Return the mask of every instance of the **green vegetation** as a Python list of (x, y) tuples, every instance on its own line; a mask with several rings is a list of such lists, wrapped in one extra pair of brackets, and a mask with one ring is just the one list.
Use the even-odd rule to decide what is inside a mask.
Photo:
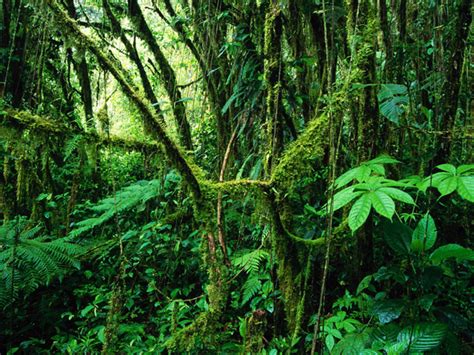
[(259, 0), (162, 0), (3, 0), (0, 10), (0, 326), (0, 353), (10, 354), (123, 354), (187, 353), (288, 354), (472, 354), (474, 333), (472, 305), (474, 187), (472, 93), (472, 0), (433, 1), (379, 0)]

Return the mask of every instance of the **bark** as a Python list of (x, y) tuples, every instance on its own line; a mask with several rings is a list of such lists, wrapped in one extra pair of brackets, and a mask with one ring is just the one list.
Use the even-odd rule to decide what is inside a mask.
[[(5, 92), (11, 95), (11, 102), (12, 106), (17, 108), (21, 106), (24, 97), (26, 76), (26, 50), (29, 32), (28, 29), (28, 24), (25, 20), (29, 15), (26, 8), (23, 7), (21, 2), (16, 1), (12, 10), (12, 16), (10, 21), (14, 27), (12, 30), (9, 46), (7, 62), (8, 71), (5, 80)], [(18, 21), (18, 23), (12, 23)]]
[(2, 125), (18, 130), (26, 130), (37, 131), (51, 135), (66, 138), (75, 135), (82, 135), (86, 142), (101, 146), (111, 146), (128, 150), (146, 152), (151, 153), (161, 149), (157, 144), (143, 142), (117, 137), (110, 137), (98, 135), (96, 132), (87, 132), (80, 129), (76, 126), (70, 126), (59, 121), (50, 119), (50, 118), (33, 114), (26, 111), (11, 110), (7, 109), (6, 114), (3, 118)]
[[(120, 23), (113, 13), (111, 8), (107, 0), (103, 0), (102, 5), (105, 11), (105, 12), (111, 23), (111, 28), (112, 32), (115, 36), (119, 36), (127, 51), (131, 59), (135, 64), (138, 70), (146, 97), (148, 99), (155, 109), (156, 113), (159, 118), (162, 125), (165, 126), (165, 122), (164, 120), (163, 113), (158, 103), (158, 99), (157, 99), (142, 62), (136, 49), (132, 44), (127, 37), (125, 32), (122, 29)], [(149, 126), (145, 128), (149, 130)]]
[(186, 116), (186, 109), (179, 89), (177, 83), (175, 73), (155, 39), (144, 17), (137, 0), (128, 0), (130, 18), (135, 28), (142, 36), (144, 40), (153, 54), (160, 70), (161, 79), (165, 87), (171, 102), (172, 108), (177, 124), (181, 142), (186, 149), (192, 150), (192, 143), (190, 126)]
[(119, 84), (126, 96), (135, 104), (142, 116), (142, 118), (152, 129), (152, 134), (154, 138), (164, 146), (165, 152), (170, 161), (182, 175), (184, 179), (189, 185), (194, 196), (199, 200), (201, 193), (201, 187), (193, 169), (179, 146), (169, 137), (164, 128), (160, 123), (159, 119), (135, 89), (128, 83), (125, 70), (117, 63), (104, 54), (92, 40), (81, 32), (76, 22), (67, 15), (61, 8), (55, 0), (46, 0), (46, 2), (56, 16), (56, 21), (65, 26), (69, 30), (69, 35), (78, 40), (84, 48), (92, 52), (96, 57), (101, 66), (113, 75)]
[(9, 0), (3, 0), (2, 4), (3, 18), (3, 28), (1, 34), (1, 38), (0, 47), (3, 48), (8, 48), (10, 40), (10, 28), (11, 6), (11, 1)]
[(325, 91), (326, 86), (324, 80), (324, 71), (327, 64), (326, 61), (326, 55), (324, 35), (324, 26), (322, 17), (320, 13), (313, 12), (310, 18), (313, 35), (313, 40), (316, 46), (316, 52), (318, 60), (318, 77), (321, 83), (321, 85)]
[[(302, 97), (302, 114), (306, 123), (311, 117), (310, 111), (311, 107), (310, 98), (310, 82), (306, 82), (309, 77), (309, 69), (307, 64), (301, 61), (303, 57), (308, 56), (306, 49), (304, 32), (305, 18), (301, 16), (300, 1), (291, 1), (289, 5), (289, 20), (286, 26), (287, 29), (288, 43), (292, 45), (293, 56), (296, 61), (300, 61), (300, 68), (297, 73), (297, 89)], [(290, 125), (293, 134), (293, 130)]]
[[(81, 87), (81, 97), (83, 104), (87, 129), (91, 131), (95, 131), (95, 124), (94, 122), (93, 111), (92, 92), (88, 64), (84, 53), (79, 53), (78, 60), (74, 60), (72, 54), (72, 50), (70, 50), (69, 53)], [(73, 0), (67, 0), (67, 9), (69, 14), (72, 18), (77, 20), (77, 14), (74, 2)]]
[(219, 163), (222, 164), (232, 128), (231, 121), (232, 115), (230, 109), (224, 115), (221, 110), (232, 94), (232, 84), (226, 86), (226, 81), (229, 77), (229, 71), (232, 66), (226, 52), (221, 53), (222, 45), (226, 40), (226, 24), (224, 20), (219, 18), (220, 13), (225, 10), (225, 4), (219, 0), (212, 0), (205, 3), (193, 0), (191, 4), (192, 5), (194, 32), (194, 36), (193, 40), (202, 56), (208, 69), (207, 75), (212, 83), (213, 90), (209, 94), (210, 102), (213, 109), (216, 120), (217, 130), (217, 144), (219, 159)]
[(385, 48), (385, 59), (386, 57), (385, 70), (386, 78), (387, 82), (392, 82), (392, 75), (393, 71), (392, 70), (393, 52), (390, 27), (388, 22), (387, 13), (387, 7), (386, 0), (379, 0), (379, 7), (378, 5), (380, 25), (382, 32), (383, 40)]
[(271, 1), (266, 17), (265, 24), (265, 34), (264, 55), (265, 59), (264, 66), (264, 72), (266, 88), (266, 118), (268, 142), (268, 149), (267, 172), (271, 172), (283, 149), (283, 124), (282, 101), (281, 75), (282, 67), (282, 49), (281, 45), (282, 33), (282, 16), (280, 6), (277, 1)]
[[(456, 21), (453, 30), (453, 36), (449, 40), (450, 47), (449, 50), (449, 56), (445, 68), (447, 68), (446, 78), (443, 86), (441, 103), (442, 111), (442, 117), (441, 130), (452, 132), (455, 126), (455, 122), (461, 83), (462, 70), (464, 63), (464, 54), (471, 25), (472, 19), (472, 14), (471, 10), (472, 4), (472, 0), (462, 0), (459, 5), (456, 15)], [(442, 143), (438, 155), (439, 162), (448, 160), (452, 143), (451, 139)]]
[(403, 44), (405, 43), (406, 39), (407, 17), (407, 0), (401, 0), (400, 3), (398, 13), (398, 23), (399, 39), (398, 48), (396, 62), (397, 60), (397, 66), (396, 70), (397, 74), (396, 78), (398, 83), (404, 83), (404, 62), (405, 58), (404, 53), (404, 48)]

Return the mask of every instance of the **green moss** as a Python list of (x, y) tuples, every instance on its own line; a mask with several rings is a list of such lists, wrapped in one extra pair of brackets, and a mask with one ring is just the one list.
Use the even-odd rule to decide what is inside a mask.
[(180, 330), (165, 343), (165, 347), (171, 351), (180, 353), (195, 350), (203, 345), (207, 348), (211, 348), (216, 345), (218, 335), (219, 321), (220, 313), (211, 311), (208, 311), (200, 314), (192, 324)]
[(244, 343), (245, 352), (247, 353), (254, 354), (261, 353), (264, 346), (263, 341), (267, 323), (265, 316), (266, 312), (262, 310), (255, 310), (252, 314), (246, 321), (246, 329)]
[(296, 193), (294, 182), (300, 180), (302, 176), (308, 176), (312, 174), (315, 168), (314, 164), (317, 160), (322, 161), (328, 144), (328, 120), (325, 114), (311, 120), (306, 129), (285, 151), (274, 170), (271, 179), (271, 185), (278, 191), (280, 196), (287, 196)]

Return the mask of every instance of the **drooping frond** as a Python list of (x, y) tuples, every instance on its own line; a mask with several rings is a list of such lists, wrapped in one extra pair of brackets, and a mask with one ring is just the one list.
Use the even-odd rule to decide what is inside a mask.
[(144, 179), (126, 187), (119, 191), (113, 196), (103, 199), (90, 209), (97, 214), (95, 216), (76, 223), (75, 228), (69, 235), (71, 237), (75, 237), (105, 223), (114, 217), (115, 215), (141, 206), (148, 201), (158, 196), (161, 190), (161, 185), (159, 180), (144, 181)]
[(270, 255), (267, 251), (260, 249), (255, 250), (251, 251), (234, 258), (232, 261), (232, 264), (240, 268), (244, 268), (245, 271), (250, 274), (257, 273), (259, 270), (263, 261), (269, 261)]
[(39, 286), (48, 284), (55, 278), (62, 275), (71, 266), (78, 268), (80, 267), (77, 257), (82, 251), (82, 247), (61, 239), (51, 240), (47, 236), (39, 235), (42, 230), (41, 225), (30, 227), (26, 219), (22, 218), (7, 223), (0, 228), (0, 308), (4, 307), (16, 299), (21, 294), (26, 294), (33, 291)]

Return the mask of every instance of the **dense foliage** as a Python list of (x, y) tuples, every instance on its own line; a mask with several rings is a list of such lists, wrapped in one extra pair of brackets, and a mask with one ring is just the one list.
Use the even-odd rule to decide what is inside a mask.
[(473, 353), (474, 330), (472, 301), (474, 186), (472, 92), (472, 0), (256, 0), (3, 0), (0, 15), (0, 160), (3, 172), (0, 178), (0, 353), (257, 353), (366, 354)]

